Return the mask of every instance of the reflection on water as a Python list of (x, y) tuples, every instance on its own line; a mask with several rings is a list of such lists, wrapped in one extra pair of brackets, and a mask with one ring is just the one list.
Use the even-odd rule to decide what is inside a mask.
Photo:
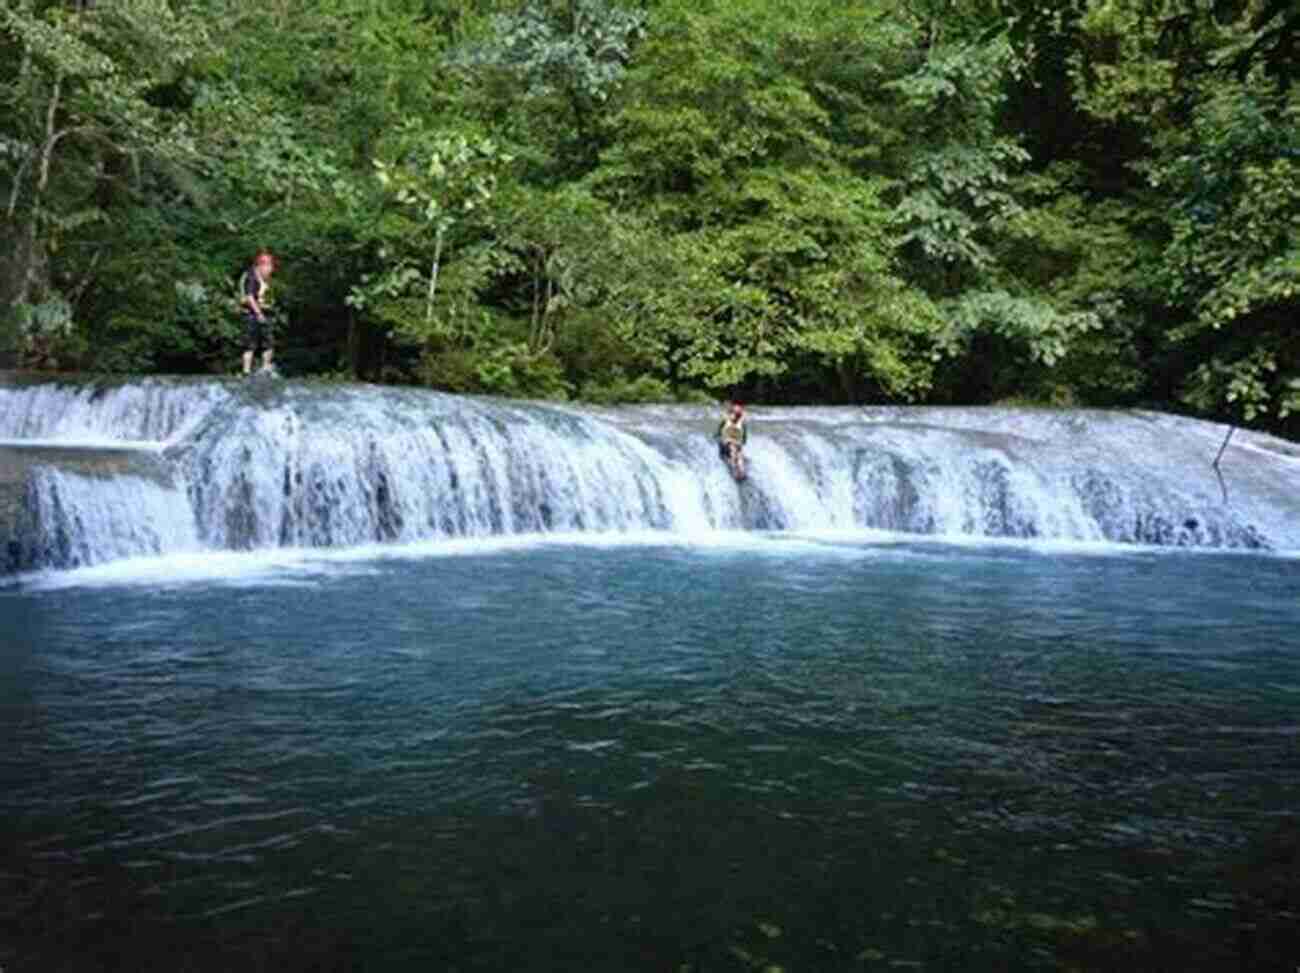
[(830, 538), (733, 539), (708, 545), (517, 545), (437, 557), (223, 559), (65, 576), (62, 586), (0, 591), (0, 907), (0, 965), (20, 969), (596, 969), (1269, 969), (1297, 946), (1294, 809), (1300, 806), (1300, 562), (1268, 558), (871, 543)]

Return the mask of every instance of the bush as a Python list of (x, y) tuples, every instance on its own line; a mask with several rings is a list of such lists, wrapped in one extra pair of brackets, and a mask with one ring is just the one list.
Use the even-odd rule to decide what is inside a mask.
[(676, 398), (671, 388), (666, 382), (649, 375), (641, 375), (629, 379), (620, 368), (615, 368), (606, 378), (589, 380), (581, 386), (578, 398), (585, 402), (606, 405), (647, 402), (671, 402)]
[(424, 354), (419, 369), (419, 378), (424, 384), (450, 392), (490, 394), (513, 398), (546, 399), (568, 399), (571, 390), (559, 361), (551, 354), (532, 355), (524, 344), (510, 343), (484, 349), (454, 349)]

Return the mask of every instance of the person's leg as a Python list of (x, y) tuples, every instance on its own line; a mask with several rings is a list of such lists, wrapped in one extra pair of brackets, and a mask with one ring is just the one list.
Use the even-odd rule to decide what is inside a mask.
[(745, 475), (743, 453), (741, 445), (734, 442), (730, 444), (729, 464), (733, 475), (737, 480), (743, 479)]
[(270, 320), (263, 322), (261, 327), (262, 349), (262, 368), (267, 371), (271, 371), (273, 367), (274, 349), (274, 336)]
[(244, 329), (244, 349), (242, 362), (243, 366), (243, 374), (247, 376), (251, 374), (259, 337), (256, 319), (249, 313), (242, 314)]

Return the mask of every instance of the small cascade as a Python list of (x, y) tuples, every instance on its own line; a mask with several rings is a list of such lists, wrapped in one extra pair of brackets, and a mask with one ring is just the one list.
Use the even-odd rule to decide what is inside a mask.
[(153, 479), (127, 473), (109, 478), (68, 473), (48, 467), (34, 469), (28, 490), (30, 518), (18, 551), (12, 553), (16, 568), (72, 568), (135, 557), (198, 550), (193, 514), (184, 491)]
[[(488, 403), (434, 395), (337, 393), (327, 405), (286, 390), (284, 400), (266, 408), (240, 410), (218, 436), (203, 436), (185, 456), (191, 494), (203, 541), (211, 547), (237, 549), (283, 546), (336, 547), (367, 543), (541, 532), (663, 530), (710, 523), (688, 469), (662, 457), (643, 442), (576, 413), (520, 404)], [(402, 408), (415, 399), (422, 409)]]
[(1021, 458), (1030, 444), (1009, 436), (994, 438), (927, 426), (877, 425), (863, 429), (864, 439), (852, 447), (852, 480), (856, 485), (856, 521), (865, 526), (912, 533), (1026, 538), (1045, 537), (1087, 541), (1108, 539), (1097, 523), (1084, 512), (1078, 495), (1069, 487), (1052, 449), (1040, 447), (1032, 461)]
[(64, 567), (170, 551), (327, 547), (532, 533), (656, 531), (690, 534), (716, 530), (835, 531), (869, 528), (926, 535), (1028, 538), (1223, 548), (1300, 548), (1300, 512), (1295, 489), (1300, 449), (1263, 435), (1240, 433), (1228, 454), (1234, 494), (1227, 503), (1209, 467), (1223, 427), (1155, 414), (974, 409), (759, 409), (752, 421), (747, 482), (735, 484), (716, 454), (713, 413), (692, 406), (601, 409), (460, 397), (419, 390), (295, 383), (171, 382), (157, 379), (92, 393), (69, 385), (0, 389), (0, 429), (28, 441), (97, 438), (133, 444), (150, 439), (156, 471), (88, 474), (64, 455), (28, 458), (22, 564)]
[(178, 382), (147, 379), (116, 384), (93, 384), (34, 383), (13, 387), (0, 386), (0, 440), (13, 440), (167, 442), (185, 433), (217, 406), (230, 398), (222, 384), (212, 381)]

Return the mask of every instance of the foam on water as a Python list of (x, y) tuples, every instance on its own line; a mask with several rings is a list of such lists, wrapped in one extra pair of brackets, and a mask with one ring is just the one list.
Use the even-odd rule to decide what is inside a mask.
[[(158, 588), (219, 584), (235, 587), (314, 586), (334, 578), (381, 573), (400, 563), (451, 558), (484, 558), (547, 549), (664, 549), (707, 557), (717, 555), (785, 559), (890, 560), (949, 561), (998, 552), (1045, 557), (1121, 558), (1183, 556), (1260, 556), (1249, 552), (1143, 546), (1100, 541), (1051, 541), (947, 535), (926, 536), (870, 529), (802, 531), (707, 531), (691, 534), (658, 531), (537, 533), (420, 541), (406, 544), (371, 544), (341, 549), (281, 548), (245, 552), (200, 550), (156, 556), (128, 556), (114, 561), (66, 570), (43, 570), (12, 576), (6, 585), (36, 591), (144, 586)], [(1267, 555), (1285, 560), (1300, 559), (1300, 551)]]

